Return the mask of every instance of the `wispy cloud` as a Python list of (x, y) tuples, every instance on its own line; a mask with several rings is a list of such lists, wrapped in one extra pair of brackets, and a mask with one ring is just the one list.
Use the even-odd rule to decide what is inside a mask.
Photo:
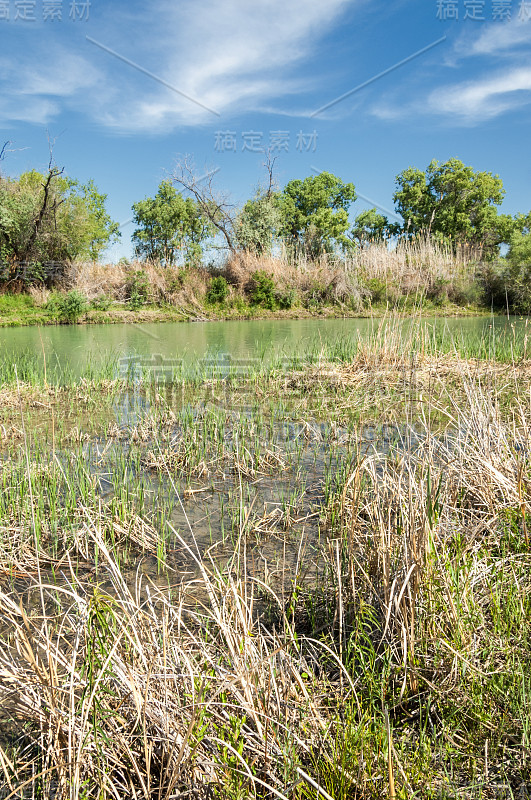
[[(374, 116), (382, 119), (393, 120), (415, 116), (444, 118), (447, 123), (461, 125), (476, 125), (505, 113), (522, 108), (531, 103), (531, 70), (528, 47), (531, 43), (531, 23), (525, 23), (516, 17), (509, 21), (486, 24), (479, 28), (469, 29), (457, 39), (445, 65), (452, 68), (452, 78), (458, 70), (464, 77), (434, 88), (426, 88), (426, 77), (418, 81), (414, 91), (408, 86), (409, 99), (401, 102), (394, 99), (382, 98), (370, 108)], [(493, 57), (498, 57), (501, 68), (492, 70)]]
[(496, 54), (515, 55), (521, 46), (525, 46), (531, 44), (531, 24), (522, 22), (517, 16), (504, 23), (498, 22), (483, 26), (476, 36), (470, 37), (469, 33), (457, 40), (455, 48), (456, 54), (462, 58), (477, 55), (483, 55), (487, 56)]
[[(188, 1), (177, 4), (165, 2), (156, 3), (151, 24), (159, 44), (159, 55), (138, 49), (138, 39), (135, 37), (134, 59), (156, 74), (165, 82), (202, 104), (223, 114), (262, 110), (272, 103), (308, 89), (314, 82), (306, 75), (297, 74), (296, 70), (311, 54), (316, 42), (346, 8), (357, 0), (330, 0), (324, 5), (321, 0), (260, 0), (251, 4), (246, 0), (204, 0), (199, 13), (197, 2)], [(125, 130), (160, 130), (182, 125), (197, 125), (209, 120), (209, 114), (199, 105), (146, 79), (137, 81), (130, 66), (111, 63), (104, 53), (95, 53), (94, 58), (100, 67), (106, 67), (115, 92), (120, 93), (120, 104), (99, 105), (102, 120), (106, 125)], [(124, 37), (105, 43), (129, 58), (132, 49)]]
[[(17, 47), (13, 38), (12, 47), (0, 59), (0, 119), (4, 124), (17, 120), (47, 123), (66, 109), (80, 110), (106, 127), (125, 132), (164, 132), (180, 127), (201, 125), (214, 118), (206, 109), (187, 98), (196, 98), (199, 103), (224, 115), (266, 110), (274, 106), (287, 106), (290, 97), (300, 97), (323, 78), (310, 60), (320, 39), (338, 20), (341, 13), (361, 0), (276, 0), (223, 0), (182, 1), (155, 0), (143, 13), (133, 12), (124, 7), (107, 6), (104, 18), (84, 29), (78, 28), (79, 38), (68, 38), (58, 26), (52, 34), (46, 31), (46, 48)], [(104, 52), (84, 37), (86, 33), (115, 53)], [(139, 65), (141, 70), (117, 58), (116, 53)]]
[[(5, 124), (19, 119), (46, 124), (63, 110), (74, 108), (113, 130), (129, 132), (156, 132), (204, 124), (212, 119), (209, 108), (226, 115), (264, 110), (273, 106), (286, 106), (290, 97), (300, 97), (322, 79), (311, 60), (320, 39), (337, 21), (342, 12), (362, 0), (294, 0), (254, 0), (223, 0), (182, 1), (157, 0), (139, 14), (108, 5), (103, 21), (75, 31), (79, 38), (67, 37), (63, 28), (47, 29), (37, 47), (27, 47), (26, 31), (13, 25), (13, 39), (0, 58), (0, 120)], [(104, 52), (84, 37), (85, 32), (110, 50)]]
[(473, 125), (493, 118), (502, 114), (522, 107), (531, 103), (531, 67), (509, 69), (493, 74), (436, 88), (423, 97), (403, 104), (380, 103), (373, 107), (372, 113), (381, 119), (392, 120), (405, 117), (425, 115), (443, 117), (454, 124)]
[(429, 106), (432, 113), (447, 115), (456, 115), (464, 121), (473, 122), (489, 119), (497, 116), (503, 113), (531, 103), (531, 67), (506, 70), (501, 73), (484, 78), (437, 89), (430, 94), (428, 98)]
[(101, 79), (99, 71), (89, 62), (82, 57), (59, 46), (54, 49), (53, 58), (43, 50), (30, 53), (19, 53), (16, 60), (3, 56), (0, 60), (0, 72), (2, 76), (0, 107), (0, 122), (5, 125), (19, 121), (37, 124), (46, 124), (59, 114), (64, 100), (68, 98), (74, 98), (96, 86)]

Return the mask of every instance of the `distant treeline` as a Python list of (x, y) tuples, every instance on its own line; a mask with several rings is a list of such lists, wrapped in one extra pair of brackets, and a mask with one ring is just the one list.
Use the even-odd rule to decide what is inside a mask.
[[(187, 160), (179, 164), (169, 178), (161, 182), (155, 195), (132, 204), (135, 227), (132, 237), (137, 259), (165, 267), (201, 267), (207, 253), (220, 246), (227, 252), (227, 263), (240, 253), (269, 258), (281, 252), (285, 262), (296, 264), (302, 258), (313, 262), (325, 256), (341, 260), (375, 245), (393, 248), (399, 243), (427, 240), (459, 257), (483, 264), (483, 281), (487, 275), (492, 302), (509, 304), (517, 310), (527, 312), (531, 307), (529, 284), (531, 265), (531, 213), (503, 214), (498, 211), (505, 195), (501, 178), (489, 172), (479, 172), (455, 158), (443, 163), (432, 161), (424, 171), (410, 166), (396, 177), (393, 220), (374, 208), (362, 211), (352, 222), (348, 212), (357, 197), (355, 185), (327, 172), (288, 182), (281, 190), (276, 185), (273, 160), (268, 159), (265, 184), (238, 209), (214, 188), (212, 176), (199, 176)], [(106, 211), (106, 198), (90, 180), (86, 185), (66, 176), (51, 159), (46, 174), (33, 170), (15, 178), (0, 176), (0, 283), (5, 286), (53, 285), (61, 280), (70, 264), (76, 261), (99, 261), (107, 247), (121, 236), (119, 226)]]

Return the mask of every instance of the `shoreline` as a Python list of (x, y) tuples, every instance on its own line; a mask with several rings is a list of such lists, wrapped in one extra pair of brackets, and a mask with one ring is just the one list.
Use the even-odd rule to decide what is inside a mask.
[[(11, 313), (0, 313), (0, 328), (75, 325), (79, 326), (150, 323), (246, 321), (267, 320), (334, 319), (357, 319), (382, 318), (392, 311), (393, 315), (404, 319), (416, 316), (420, 310), (428, 317), (493, 317), (493, 312), (487, 309), (462, 307), (450, 305), (446, 306), (420, 307), (402, 310), (385, 307), (370, 308), (359, 311), (325, 306), (312, 310), (301, 308), (271, 311), (264, 309), (242, 312), (235, 309), (193, 308), (177, 308), (147, 307), (138, 310), (134, 310), (118, 306), (107, 311), (90, 310), (75, 321), (59, 320), (53, 313), (37, 308), (29, 308), (21, 313), (21, 308)], [(506, 315), (496, 312), (495, 317)]]

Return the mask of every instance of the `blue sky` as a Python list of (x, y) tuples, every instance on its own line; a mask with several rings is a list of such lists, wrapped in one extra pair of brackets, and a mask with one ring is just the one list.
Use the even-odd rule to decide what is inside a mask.
[[(260, 149), (276, 143), (278, 183), (326, 169), (355, 184), (360, 196), (351, 215), (375, 204), (392, 211), (393, 178), (409, 164), (425, 168), (431, 159), (459, 158), (476, 168), (500, 174), (507, 192), (503, 210), (511, 213), (530, 210), (531, 162), (530, 146), (531, 98), (531, 0), (396, 0), (392, 3), (369, 0), (165, 0), (141, 1), (0, 0), (0, 139), (12, 142), (3, 170), (12, 176), (32, 167), (44, 169), (48, 160), (48, 134), (54, 142), (54, 158), (68, 173), (82, 181), (92, 178), (107, 195), (110, 214), (122, 224), (131, 218), (131, 203), (155, 192), (160, 180), (169, 174), (178, 156), (191, 155), (200, 173), (216, 168), (215, 184), (238, 204), (246, 199), (264, 176)], [(109, 260), (131, 254), (131, 224), (124, 224), (122, 242), (108, 253)]]

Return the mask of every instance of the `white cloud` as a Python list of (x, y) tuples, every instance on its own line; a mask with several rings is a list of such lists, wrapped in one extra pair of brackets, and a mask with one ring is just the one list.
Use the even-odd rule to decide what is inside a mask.
[(43, 125), (47, 124), (60, 113), (62, 101), (66, 98), (74, 98), (95, 85), (100, 77), (98, 71), (83, 58), (58, 47), (53, 49), (53, 56), (42, 53), (19, 53), (16, 59), (8, 59), (5, 55), (0, 61), (0, 71), (2, 75), (0, 107), (0, 121), (5, 125), (15, 122), (24, 122)]
[(522, 45), (528, 45), (531, 41), (531, 24), (524, 22), (516, 17), (511, 20), (503, 23), (498, 22), (483, 26), (478, 35), (471, 40), (469, 36), (463, 37), (456, 42), (456, 52), (462, 56), (505, 54), (511, 54)]
[(455, 115), (466, 121), (474, 122), (488, 119), (531, 102), (531, 67), (512, 69), (496, 75), (474, 81), (470, 81), (438, 89), (432, 92), (428, 98), (429, 110), (436, 114)]
[[(373, 115), (386, 120), (406, 118), (411, 115), (446, 117), (450, 123), (474, 125), (528, 105), (531, 101), (531, 69), (529, 57), (529, 45), (531, 41), (531, 22), (524, 23), (516, 17), (509, 22), (486, 24), (471, 36), (470, 30), (455, 43), (452, 57), (447, 59), (446, 64), (454, 70), (458, 68), (468, 76), (475, 73), (474, 77), (440, 86), (430, 91), (425, 88), (416, 91), (417, 99), (399, 103), (395, 99), (387, 101), (383, 99), (374, 105), (371, 111)], [(495, 56), (505, 67), (497, 72), (485, 71), (481, 57), (488, 59), (491, 64)]]
[[(97, 42), (140, 66), (139, 70), (81, 38), (73, 45), (58, 27), (54, 33), (55, 39), (21, 51), (13, 40), (10, 57), (6, 50), (0, 59), (1, 91), (0, 119), (5, 122), (19, 120), (47, 123), (66, 108), (76, 108), (114, 130), (153, 132), (203, 124), (217, 119), (201, 106), (206, 106), (222, 115), (267, 109), (291, 97), (299, 104), (300, 95), (322, 79), (312, 58), (320, 38), (337, 20), (340, 14), (359, 0), (258, 0), (250, 4), (249, 0), (180, 0), (157, 0), (140, 15), (124, 6), (108, 6), (105, 25), (86, 29)], [(299, 67), (309, 66), (305, 75)], [(283, 109), (288, 113), (296, 113), (296, 109)]]
[[(318, 39), (337, 19), (340, 13), (358, 0), (328, 0), (327, 5), (320, 0), (259, 0), (251, 4), (246, 0), (204, 0), (199, 9), (196, 1), (187, 0), (178, 4), (161, 2), (154, 11), (149, 39), (156, 35), (159, 44), (159, 59), (148, 47), (143, 55), (133, 51), (120, 38), (111, 45), (113, 49), (156, 75), (179, 91), (221, 114), (246, 112), (265, 109), (273, 101), (300, 94), (316, 81), (315, 68), (310, 60), (308, 75), (296, 76), (293, 69), (310, 57)], [(105, 124), (128, 130), (170, 129), (178, 125), (195, 125), (215, 119), (205, 108), (154, 82), (141, 81), (131, 66), (122, 65), (111, 55), (101, 52), (96, 63), (106, 66), (112, 76), (116, 93), (120, 92), (120, 104), (110, 103), (102, 109), (102, 118)]]
[(46, 125), (59, 111), (59, 105), (55, 102), (46, 99), (27, 97), (29, 98), (10, 97), (4, 94), (0, 99), (0, 124), (8, 127), (10, 123), (19, 122), (31, 123), (38, 125)]
[(80, 91), (96, 85), (101, 78), (101, 74), (94, 65), (81, 56), (63, 50), (54, 52), (52, 60), (42, 59), (38, 70), (33, 63), (20, 64), (17, 69), (18, 83), (18, 91), (23, 94), (59, 97), (66, 97), (75, 95)]

